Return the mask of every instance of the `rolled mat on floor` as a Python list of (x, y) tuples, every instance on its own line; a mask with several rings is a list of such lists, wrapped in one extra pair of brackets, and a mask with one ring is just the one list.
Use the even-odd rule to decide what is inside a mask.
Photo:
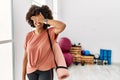
[(68, 37), (63, 37), (59, 40), (59, 44), (63, 52), (65, 52), (69, 51), (72, 45), (70, 39), (66, 38)]
[(67, 66), (68, 68), (73, 62), (73, 58), (72, 54), (71, 54), (68, 52), (64, 52), (64, 54), (62, 55), (64, 55)]

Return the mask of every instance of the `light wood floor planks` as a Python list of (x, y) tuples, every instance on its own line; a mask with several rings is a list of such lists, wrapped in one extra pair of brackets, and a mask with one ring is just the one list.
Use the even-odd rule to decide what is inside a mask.
[[(80, 64), (78, 65), (73, 65), (69, 68), (70, 76), (69, 78), (65, 79), (66, 80), (120, 80), (120, 64), (105, 65), (89, 65), (81, 66)], [(54, 80), (57, 80), (56, 75), (55, 73), (55, 77)]]

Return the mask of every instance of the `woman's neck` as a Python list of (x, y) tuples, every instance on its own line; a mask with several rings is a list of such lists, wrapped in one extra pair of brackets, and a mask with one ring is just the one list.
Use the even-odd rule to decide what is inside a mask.
[(37, 29), (36, 27), (35, 32), (35, 34), (39, 35), (40, 34), (44, 31), (43, 27), (42, 29)]

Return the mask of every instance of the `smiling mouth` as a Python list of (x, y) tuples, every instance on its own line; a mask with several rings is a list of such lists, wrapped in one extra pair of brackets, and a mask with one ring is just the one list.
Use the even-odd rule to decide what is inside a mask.
[(36, 26), (40, 26), (43, 25), (39, 22), (40, 23), (36, 23)]
[(42, 24), (37, 24), (35, 25), (40, 26)]

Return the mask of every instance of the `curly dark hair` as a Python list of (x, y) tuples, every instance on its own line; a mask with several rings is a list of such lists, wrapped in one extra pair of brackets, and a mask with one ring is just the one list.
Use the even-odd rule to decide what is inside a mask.
[(31, 25), (31, 27), (35, 27), (33, 21), (32, 19), (31, 21), (31, 17), (34, 16), (39, 15), (40, 11), (44, 17), (44, 18), (49, 19), (53, 19), (52, 12), (48, 6), (46, 5), (42, 5), (41, 7), (36, 5), (32, 5), (28, 11), (26, 15), (26, 21), (29, 22), (27, 23)]

